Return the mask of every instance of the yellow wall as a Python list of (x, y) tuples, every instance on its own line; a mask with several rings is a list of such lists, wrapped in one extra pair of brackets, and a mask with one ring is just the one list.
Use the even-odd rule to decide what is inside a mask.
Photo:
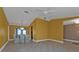
[[(64, 39), (63, 36), (64, 32), (63, 34), (64, 30), (64, 26), (63, 28), (64, 25), (62, 20), (55, 20), (45, 21), (45, 20), (40, 18), (36, 18), (32, 23), (33, 24), (29, 25), (33, 27), (33, 36), (34, 38), (32, 39), (36, 40), (49, 39), (53, 39), (61, 41)], [(30, 27), (29, 26), (29, 28), (30, 28)]]
[(4, 43), (8, 40), (8, 24), (5, 14), (4, 16), (4, 12), (2, 8), (0, 6), (0, 49)]
[(9, 39), (13, 39), (14, 38), (14, 34), (16, 29), (16, 26), (14, 25), (10, 25), (9, 28)]
[(28, 33), (30, 36), (31, 34), (31, 25), (29, 25), (28, 27), (27, 25)]
[(50, 21), (49, 22), (49, 27), (48, 25), (49, 31), (49, 39), (53, 39), (62, 41), (64, 39), (63, 36), (64, 32), (63, 34), (64, 30), (64, 26), (63, 28), (64, 25), (62, 20), (52, 20)]
[(47, 25), (48, 22), (40, 18), (36, 18), (33, 22), (31, 26), (33, 27), (33, 37), (35, 38), (32, 38), (36, 40), (47, 39), (48, 37), (48, 25), (47, 27), (48, 23)]

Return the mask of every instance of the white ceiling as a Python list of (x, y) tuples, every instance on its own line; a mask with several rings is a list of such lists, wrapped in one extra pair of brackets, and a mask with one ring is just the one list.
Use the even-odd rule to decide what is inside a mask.
[[(79, 16), (79, 8), (77, 7), (5, 7), (3, 8), (5, 13), (7, 17), (7, 19), (10, 25), (21, 25), (25, 26), (30, 24), (36, 17), (46, 17), (46, 20), (49, 20), (53, 18), (59, 18), (64, 17), (75, 16)], [(30, 13), (24, 13), (24, 11), (28, 11)]]

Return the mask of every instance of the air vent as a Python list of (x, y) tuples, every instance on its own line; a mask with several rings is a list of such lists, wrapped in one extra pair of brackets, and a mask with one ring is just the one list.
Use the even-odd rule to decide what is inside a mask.
[(28, 11), (24, 11), (24, 13), (30, 13)]

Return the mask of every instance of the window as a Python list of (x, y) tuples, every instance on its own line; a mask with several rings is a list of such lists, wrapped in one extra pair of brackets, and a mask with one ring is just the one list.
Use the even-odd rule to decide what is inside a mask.
[(26, 35), (26, 30), (23, 28), (17, 28), (16, 30), (16, 34), (19, 35), (23, 34)]
[(23, 34), (26, 35), (26, 30), (23, 30)]
[(17, 34), (20, 35), (21, 35), (21, 30), (19, 29), (17, 29)]

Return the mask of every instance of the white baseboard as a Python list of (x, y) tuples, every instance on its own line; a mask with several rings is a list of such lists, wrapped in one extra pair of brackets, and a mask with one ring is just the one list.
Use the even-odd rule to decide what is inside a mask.
[(37, 40), (33, 39), (34, 42), (39, 42), (44, 41), (48, 41), (50, 39), (43, 39)]
[(79, 41), (75, 40), (67, 39), (63, 39), (66, 41), (72, 42), (79, 43)]
[(8, 41), (0, 48), (0, 52), (3, 50), (8, 43)]
[(33, 39), (34, 42), (38, 42), (45, 41), (52, 41), (60, 43), (64, 43), (64, 41), (61, 41), (53, 39), (45, 39), (37, 40)]
[(64, 43), (64, 39), (63, 41), (56, 40), (54, 39), (50, 39), (50, 41), (54, 41), (60, 43)]

